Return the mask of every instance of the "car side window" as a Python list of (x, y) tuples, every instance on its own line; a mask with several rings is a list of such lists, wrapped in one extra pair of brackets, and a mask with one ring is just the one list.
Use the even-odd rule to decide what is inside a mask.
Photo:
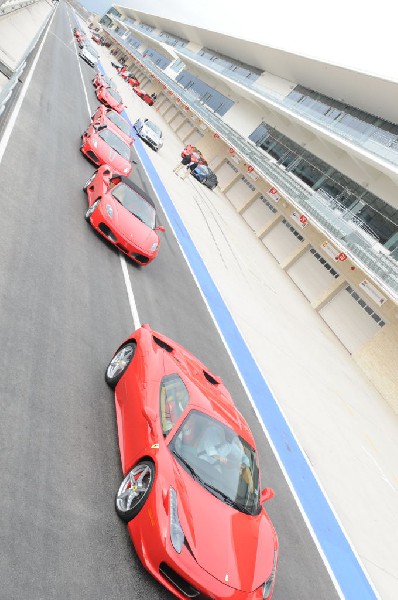
[(161, 382), (160, 387), (160, 410), (162, 431), (164, 436), (168, 435), (183, 412), (188, 404), (189, 400), (189, 395), (186, 387), (181, 378), (176, 374), (172, 374), (164, 377)]

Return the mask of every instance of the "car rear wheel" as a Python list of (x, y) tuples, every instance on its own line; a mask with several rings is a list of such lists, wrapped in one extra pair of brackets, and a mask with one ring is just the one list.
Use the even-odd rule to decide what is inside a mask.
[(118, 350), (110, 362), (105, 373), (105, 381), (110, 387), (114, 389), (116, 385), (126, 370), (134, 356), (136, 348), (136, 343), (133, 341), (127, 343)]
[(86, 212), (85, 217), (86, 221), (89, 222), (90, 222), (90, 218), (98, 206), (100, 202), (100, 199), (98, 199), (90, 206)]
[(154, 482), (155, 470), (154, 464), (149, 459), (142, 459), (131, 469), (122, 482), (116, 495), (115, 504), (115, 508), (118, 515), (123, 521), (127, 522), (133, 519), (139, 512), (143, 506), (152, 488)]

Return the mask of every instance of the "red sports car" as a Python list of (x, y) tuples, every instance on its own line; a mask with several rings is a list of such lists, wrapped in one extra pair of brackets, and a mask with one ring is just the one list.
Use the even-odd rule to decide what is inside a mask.
[(105, 74), (98, 72), (92, 81), (95, 88), (97, 88), (101, 86), (105, 86), (107, 88), (115, 88), (115, 84), (114, 81)]
[(221, 600), (268, 600), (272, 597), (278, 560), (278, 539), (272, 524), (262, 504), (273, 496), (272, 488), (261, 489), (257, 455), (253, 436), (219, 377), (214, 376), (199, 360), (175, 342), (143, 325), (120, 346), (106, 370), (105, 379), (114, 391), (123, 480), (116, 495), (116, 512), (128, 525), (129, 532), (140, 560), (150, 573), (179, 599), (194, 598)]
[(141, 265), (147, 265), (155, 259), (158, 253), (160, 241), (158, 231), (165, 231), (164, 227), (156, 225), (156, 211), (153, 203), (146, 193), (124, 176), (112, 173), (110, 165), (103, 165), (93, 175), (83, 188), (88, 197), (88, 208), (85, 218), (99, 233), (135, 262)]
[(131, 74), (130, 75), (130, 76), (126, 78), (127, 83), (133, 87), (135, 87), (139, 86), (139, 80), (136, 78)]
[(150, 95), (146, 92), (138, 87), (133, 87), (133, 90), (137, 95), (139, 97), (150, 106), (152, 106), (153, 105), (156, 98)]
[(132, 137), (131, 132), (132, 130), (129, 122), (124, 119), (120, 114), (113, 110), (101, 105), (91, 117), (93, 125), (98, 128), (104, 125), (107, 127), (123, 139), (130, 147), (133, 143), (135, 138)]
[(207, 162), (204, 157), (201, 151), (194, 146), (193, 146), (189, 144), (187, 145), (186, 145), (181, 153), (181, 157), (183, 157), (189, 154), (191, 155), (192, 159), (198, 162), (198, 164), (205, 165), (207, 165)]
[(108, 164), (115, 172), (126, 175), (130, 174), (132, 170), (131, 146), (133, 141), (129, 144), (120, 136), (115, 133), (114, 129), (109, 128), (105, 125), (97, 126), (93, 121), (85, 132), (83, 133), (82, 138), (81, 151), (91, 162), (97, 166)]
[(120, 113), (124, 110), (125, 106), (124, 105), (121, 97), (117, 91), (108, 87), (101, 85), (96, 88), (96, 93), (98, 100), (110, 108)]

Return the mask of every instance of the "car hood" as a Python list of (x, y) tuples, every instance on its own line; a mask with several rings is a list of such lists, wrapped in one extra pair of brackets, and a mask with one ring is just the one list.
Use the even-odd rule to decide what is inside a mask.
[[(118, 153), (106, 142), (97, 134), (93, 134), (91, 142), (94, 150), (98, 157), (102, 160), (104, 164), (109, 164), (116, 170), (121, 173), (125, 175), (130, 173), (132, 168), (131, 162), (124, 158)], [(124, 171), (127, 167), (130, 171)]]
[(159, 144), (163, 143), (162, 142), (162, 138), (152, 129), (144, 124), (141, 131), (141, 135), (144, 135), (148, 137), (155, 142)]
[(176, 465), (176, 487), (178, 498), (178, 515), (188, 544), (196, 560), (201, 567), (219, 581), (235, 589), (250, 592), (260, 587), (270, 575), (273, 566), (275, 533), (271, 523), (263, 508), (259, 515), (253, 516), (242, 513), (229, 506), (214, 496), (191, 478), (182, 467)]
[(110, 205), (113, 211), (112, 222), (113, 228), (118, 231), (128, 240), (142, 250), (148, 251), (151, 246), (154, 242), (158, 241), (158, 237), (157, 233), (141, 221), (131, 213), (109, 194), (106, 199), (106, 204)]

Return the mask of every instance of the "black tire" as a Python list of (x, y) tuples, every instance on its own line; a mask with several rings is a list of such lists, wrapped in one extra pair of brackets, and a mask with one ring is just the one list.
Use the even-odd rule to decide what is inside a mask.
[(155, 467), (152, 461), (148, 459), (142, 459), (129, 471), (123, 480), (116, 495), (115, 502), (115, 510), (122, 521), (127, 522), (132, 520), (140, 511), (144, 505), (153, 485), (155, 476)]
[(134, 356), (136, 349), (136, 341), (130, 341), (125, 344), (115, 353), (106, 370), (105, 375), (105, 382), (113, 389), (115, 388), (118, 382), (125, 372)]

